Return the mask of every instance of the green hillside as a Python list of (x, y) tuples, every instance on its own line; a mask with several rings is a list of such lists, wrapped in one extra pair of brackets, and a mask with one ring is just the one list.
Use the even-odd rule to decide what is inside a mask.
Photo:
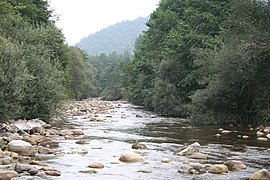
[(134, 47), (134, 43), (136, 39), (143, 31), (147, 30), (147, 26), (145, 24), (148, 19), (149, 18), (144, 18), (140, 17), (132, 21), (124, 21), (111, 26), (93, 34), (89, 35), (88, 37), (84, 38), (77, 44), (75, 46), (85, 51), (90, 55), (96, 55), (102, 53), (109, 53), (115, 51), (121, 53), (125, 51), (125, 50), (132, 51), (133, 51)]

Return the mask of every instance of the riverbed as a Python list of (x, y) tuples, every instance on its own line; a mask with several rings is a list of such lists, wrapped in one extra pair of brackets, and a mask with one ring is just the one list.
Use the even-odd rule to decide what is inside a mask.
[[(270, 141), (257, 141), (256, 130), (251, 130), (247, 128), (230, 126), (202, 126), (192, 125), (187, 119), (168, 118), (160, 117), (150, 112), (144, 111), (139, 107), (123, 102), (100, 102), (100, 100), (96, 100), (97, 103), (102, 104), (107, 107), (101, 111), (98, 109), (89, 114), (83, 114), (68, 116), (66, 122), (62, 127), (83, 130), (84, 135), (79, 138), (89, 142), (89, 144), (75, 144), (77, 140), (59, 140), (61, 146), (56, 150), (60, 152), (55, 158), (45, 161), (51, 166), (61, 171), (61, 177), (54, 179), (73, 180), (98, 179), (103, 180), (129, 180), (142, 179), (147, 180), (198, 179), (218, 179), (222, 180), (241, 179), (248, 179), (251, 174), (263, 168), (270, 170), (270, 164), (269, 160), (270, 154)], [(248, 168), (235, 172), (234, 170), (224, 174), (214, 174), (208, 173), (196, 174), (192, 174), (185, 172), (186, 167), (195, 164), (221, 164), (227, 160), (241, 160)], [(207, 156), (208, 160), (197, 160), (175, 154), (175, 150), (184, 146), (187, 146), (195, 142), (199, 142), (202, 147), (202, 152)], [(119, 161), (119, 157), (125, 152), (135, 152), (143, 156), (144, 161), (133, 163), (126, 163)], [(135, 150), (130, 147), (137, 142), (145, 144), (148, 148), (144, 150)], [(104, 168), (100, 169), (92, 169), (87, 166), (93, 162), (100, 162), (104, 164)], [(90, 121), (94, 117), (102, 118), (102, 121)], [(82, 151), (85, 153), (66, 153), (71, 151)], [(92, 173), (81, 173), (78, 171), (86, 171), (93, 170)], [(222, 129), (229, 131), (226, 133), (221, 133)], [(248, 136), (244, 140), (243, 136)]]

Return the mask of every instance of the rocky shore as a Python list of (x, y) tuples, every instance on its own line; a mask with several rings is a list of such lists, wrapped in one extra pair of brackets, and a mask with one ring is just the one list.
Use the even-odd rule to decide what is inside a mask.
[[(31, 180), (54, 179), (61, 176), (61, 172), (56, 168), (51, 167), (45, 160), (57, 157), (63, 154), (86, 154), (89, 152), (84, 148), (77, 148), (66, 150), (59, 150), (59, 141), (74, 140), (77, 145), (86, 145), (90, 143), (85, 137), (85, 132), (80, 129), (73, 129), (58, 127), (55, 126), (56, 122), (46, 123), (38, 119), (10, 121), (0, 125), (0, 180)], [(179, 167), (178, 173), (192, 174), (192, 175), (209, 173), (216, 174), (224, 174), (237, 171), (241, 171), (247, 168), (246, 163), (238, 160), (229, 160), (219, 164), (206, 163), (209, 155), (202, 153), (203, 147), (197, 142), (174, 150), (175, 157), (182, 156), (189, 160), (183, 166)], [(82, 101), (69, 103), (63, 106), (60, 110), (64, 115), (66, 122), (71, 122), (76, 119), (88, 119), (93, 122), (102, 123), (113, 117), (110, 113), (124, 102), (111, 103), (97, 99), (91, 99)], [(114, 164), (123, 163), (145, 162), (144, 153), (137, 152), (141, 150), (147, 153), (148, 148), (145, 144), (137, 142), (130, 147), (130, 152), (121, 154), (118, 158), (118, 162)], [(270, 180), (270, 173), (266, 168), (253, 173), (243, 178), (254, 180)], [(97, 169), (103, 169), (105, 165), (101, 162), (89, 162), (88, 170), (82, 170), (77, 173), (93, 174), (97, 173)], [(270, 127), (265, 127), (254, 131), (258, 137), (258, 141), (269, 141), (270, 135)], [(221, 129), (217, 138), (231, 132)], [(160, 163), (166, 164), (171, 163), (172, 159), (161, 159)], [(151, 170), (143, 169), (139, 173), (151, 173)], [(149, 114), (147, 118), (156, 118), (157, 115)], [(135, 118), (142, 118), (138, 113)], [(123, 115), (120, 116), (124, 119), (128, 118)], [(104, 130), (104, 133), (111, 133), (107, 130)], [(137, 177), (137, 180), (142, 179)]]

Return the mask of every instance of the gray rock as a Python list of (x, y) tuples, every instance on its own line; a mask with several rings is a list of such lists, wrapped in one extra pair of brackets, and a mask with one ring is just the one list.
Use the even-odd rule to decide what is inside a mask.
[(39, 171), (37, 168), (33, 168), (29, 170), (28, 173), (32, 176), (36, 175)]
[(31, 170), (33, 167), (31, 165), (27, 164), (16, 164), (14, 168), (14, 169), (17, 173), (21, 173), (25, 171), (27, 171), (27, 172)]
[(15, 177), (18, 177), (19, 176), (17, 172), (16, 171), (4, 170), (0, 170), (0, 180), (10, 180)]
[(228, 172), (228, 167), (227, 166), (222, 164), (217, 164), (219, 165), (213, 165), (209, 170), (210, 173), (217, 174), (223, 174)]
[(30, 134), (34, 134), (38, 133), (43, 135), (44, 133), (45, 135), (45, 129), (42, 127), (34, 127), (30, 130)]
[(240, 161), (233, 160), (229, 160), (225, 162), (224, 161), (224, 165), (226, 165), (230, 171), (238, 171), (244, 169), (246, 169), (246, 165), (244, 164)]
[(13, 159), (10, 157), (3, 157), (5, 158), (1, 158), (0, 161), (0, 165), (7, 165), (11, 164)]
[(123, 154), (119, 159), (120, 161), (125, 162), (131, 163), (132, 162), (139, 162), (144, 160), (144, 159), (140, 154), (134, 153), (125, 153), (127, 154)]
[(194, 143), (190, 145), (189, 146), (178, 153), (176, 154), (178, 155), (185, 156), (185, 155), (189, 156), (195, 153), (196, 152), (200, 152), (201, 148), (201, 145), (197, 142)]
[(263, 169), (261, 170), (260, 170), (256, 172), (250, 176), (250, 180), (270, 180), (270, 172), (268, 170), (264, 169)]
[(34, 147), (29, 143), (25, 141), (19, 140), (12, 140), (12, 141), (8, 143), (8, 150), (14, 152), (18, 153), (18, 154), (27, 156), (31, 156), (35, 155), (36, 151)]
[(132, 145), (132, 149), (147, 149), (146, 145), (140, 143), (136, 143)]

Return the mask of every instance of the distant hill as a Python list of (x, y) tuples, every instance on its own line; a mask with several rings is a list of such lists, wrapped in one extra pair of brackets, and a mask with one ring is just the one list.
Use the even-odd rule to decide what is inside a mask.
[(133, 51), (134, 47), (134, 43), (136, 39), (143, 31), (147, 30), (147, 26), (144, 24), (147, 22), (148, 18), (144, 18), (140, 17), (132, 21), (125, 21), (109, 26), (109, 27), (90, 35), (88, 37), (84, 38), (78, 43), (75, 46), (85, 51), (90, 55), (96, 55), (102, 53), (109, 53), (114, 51), (122, 53), (126, 50), (131, 51)]

